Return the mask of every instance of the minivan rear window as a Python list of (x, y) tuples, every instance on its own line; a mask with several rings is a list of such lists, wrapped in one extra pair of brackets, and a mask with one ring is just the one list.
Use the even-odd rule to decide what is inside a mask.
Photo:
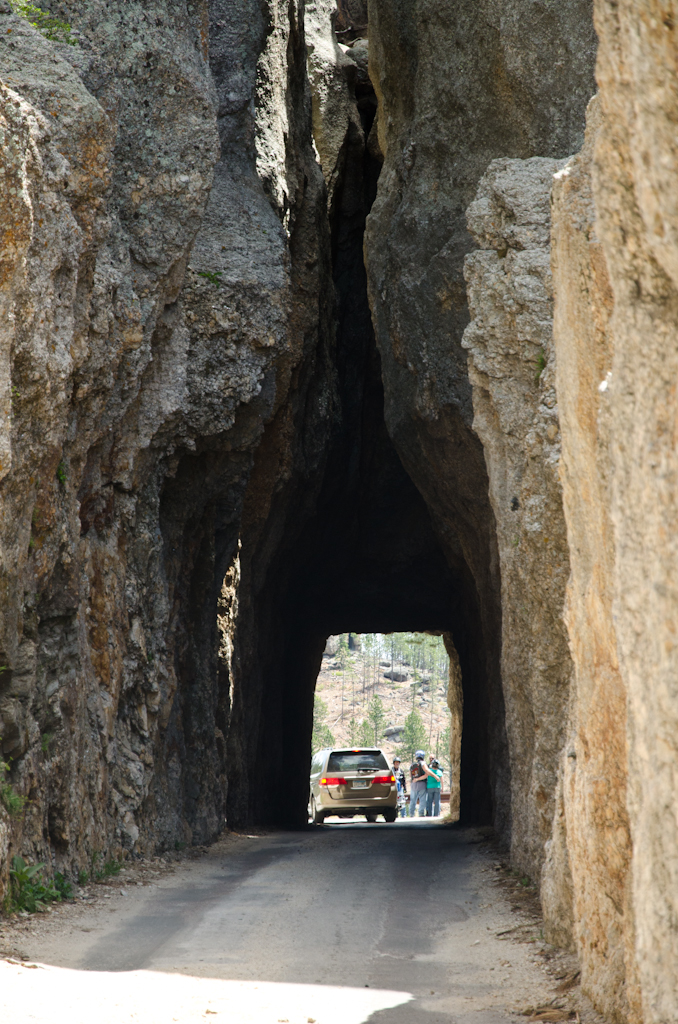
[(377, 750), (366, 750), (362, 751), (332, 752), (328, 761), (327, 772), (336, 771), (355, 771), (361, 769), (388, 769), (388, 764), (383, 754)]

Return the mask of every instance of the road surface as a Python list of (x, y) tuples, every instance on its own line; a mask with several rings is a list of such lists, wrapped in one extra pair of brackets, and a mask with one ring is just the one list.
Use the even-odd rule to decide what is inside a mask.
[(497, 858), (473, 831), (416, 819), (388, 825), (351, 823), (252, 837), (228, 836), (197, 860), (183, 863), (171, 874), (153, 876), (153, 886), (139, 885), (132, 870), (103, 887), (98, 885), (95, 905), (60, 906), (53, 914), (18, 922), (3, 932), (37, 967), (0, 960), (0, 1019), (25, 1024), (67, 1021), (71, 1024), (168, 1024), (210, 1020), (241, 1024), (362, 1024), (502, 1024), (526, 1020), (515, 1013), (554, 1000), (554, 960), (546, 971), (539, 943), (514, 940), (538, 939), (538, 926), (524, 922), (511, 910), (505, 889), (497, 883)]

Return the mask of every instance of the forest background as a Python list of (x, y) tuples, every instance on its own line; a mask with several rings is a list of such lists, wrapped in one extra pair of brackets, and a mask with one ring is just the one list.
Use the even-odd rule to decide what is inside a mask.
[(391, 762), (394, 756), (400, 756), (404, 767), (409, 766), (417, 749), (422, 749), (438, 758), (445, 774), (443, 788), (449, 788), (450, 715), (447, 703), (449, 660), (442, 637), (419, 633), (339, 634), (328, 638), (315, 691), (312, 753), (327, 747), (379, 746)]

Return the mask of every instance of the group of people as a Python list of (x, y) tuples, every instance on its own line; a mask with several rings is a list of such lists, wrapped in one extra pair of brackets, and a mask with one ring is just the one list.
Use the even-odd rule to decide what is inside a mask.
[(437, 759), (431, 755), (426, 764), (426, 753), (418, 749), (415, 753), (415, 759), (409, 768), (410, 780), (410, 793), (408, 802), (407, 779), (399, 758), (394, 758), (392, 768), (398, 791), (398, 809), (401, 817), (414, 817), (419, 803), (419, 816), (439, 816), (443, 772)]

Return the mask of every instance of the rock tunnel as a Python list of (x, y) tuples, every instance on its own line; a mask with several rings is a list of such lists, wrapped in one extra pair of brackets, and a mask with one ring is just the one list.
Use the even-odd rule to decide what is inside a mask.
[[(189, 4), (179, 15), (159, 2), (145, 13), (120, 5), (106, 21), (145, 58), (105, 52), (97, 4), (58, 9), (77, 37), (51, 43), (5, 4), (11, 27), (3, 73), (38, 106), (19, 118), (15, 173), (30, 177), (31, 146), (42, 145), (50, 176), (38, 176), (14, 216), (33, 225), (13, 263), (12, 320), (22, 325), (12, 344), (5, 493), (13, 512), (1, 684), (3, 750), (14, 785), (31, 797), (31, 811), (6, 831), (7, 844), (35, 844), (53, 861), (74, 866), (102, 843), (123, 852), (208, 841), (228, 824), (305, 822), (313, 690), (325, 637), (338, 631), (444, 631), (460, 662), (464, 707), (461, 765), (461, 819), (492, 824), (536, 875), (550, 827), (566, 695), (556, 692), (543, 750), (531, 735), (532, 697), (513, 693), (513, 769), (510, 762), (499, 528), (462, 333), (469, 323), (463, 258), (473, 246), (465, 216), (491, 156), (563, 158), (580, 145), (594, 53), (589, 10), (584, 2), (548, 16), (529, 44), (519, 41), (525, 10), (501, 26), (487, 8), (484, 34), (449, 12), (429, 12), (416, 26), (406, 8), (325, 2), (293, 8), (211, 2), (206, 37)], [(39, 141), (40, 93), (25, 69), (51, 63), (60, 67), (63, 132)], [(450, 31), (475, 61), (430, 76)], [(529, 60), (545, 44), (562, 59), (557, 73), (539, 74)], [(94, 146), (101, 174), (87, 176), (82, 162)], [(36, 221), (32, 211), (51, 202), (55, 216)], [(554, 691), (567, 672), (555, 657)], [(512, 84), (502, 91), (497, 61)], [(522, 834), (511, 822), (519, 806)]]
[[(15, 852), (75, 876), (95, 856), (130, 857), (213, 840), (227, 824), (305, 825), (314, 686), (326, 637), (341, 632), (435, 631), (458, 660), (463, 694), (461, 821), (491, 824), (515, 867), (539, 884), (547, 937), (579, 954), (584, 985), (598, 1008), (620, 1021), (676, 1019), (675, 988), (658, 952), (675, 947), (673, 887), (655, 882), (678, 849), (662, 815), (671, 801), (658, 751), (673, 750), (671, 496), (658, 468), (676, 457), (663, 443), (674, 404), (668, 345), (646, 359), (647, 340), (672, 337), (676, 285), (668, 146), (675, 102), (650, 110), (627, 97), (653, 95), (670, 20), (638, 13), (653, 4), (592, 4), (587, 0), (293, 0), (53, 0), (60, 28), (48, 38), (10, 0), (0, 0), (1, 223), (0, 282), (0, 896)], [(670, 368), (645, 381), (647, 365)]]
[[(488, 664), (476, 584), (459, 550), (452, 560), (443, 551), (424, 501), (404, 469), (385, 428), (379, 360), (368, 320), (363, 334), (354, 332), (338, 384), (342, 402), (342, 429), (335, 438), (313, 508), (283, 535), (262, 579), (250, 628), (258, 638), (267, 637), (265, 650), (246, 645), (237, 673), (249, 682), (234, 698), (233, 714), (240, 723), (229, 762), (235, 763), (245, 750), (251, 766), (246, 778), (229, 777), (228, 817), (232, 820), (302, 824), (307, 818), (308, 756), (314, 686), (327, 636), (341, 631), (384, 632), (407, 629), (443, 631), (449, 635), (459, 655), (464, 686), (464, 726), (462, 756), (463, 813), (470, 819), (490, 823), (507, 787), (501, 692)], [(272, 771), (272, 765), (285, 766), (283, 771)], [(251, 747), (242, 737), (254, 737)]]
[[(329, 267), (334, 288), (329, 359), (321, 386), (330, 378), (335, 392), (333, 416), (321, 466), (272, 512), (264, 531), (278, 539), (274, 549), (266, 548), (264, 573), (259, 567), (260, 552), (243, 531), (240, 559), (250, 546), (256, 551), (248, 575), (256, 587), (249, 630), (259, 641), (238, 640), (236, 649), (243, 652), (237, 674), (244, 684), (234, 696), (230, 764), (241, 766), (229, 773), (228, 819), (238, 822), (270, 821), (299, 825), (307, 819), (308, 751), (314, 686), (327, 636), (349, 629), (363, 632), (408, 629), (446, 631), (458, 653), (462, 669), (465, 709), (462, 757), (463, 817), (487, 823), (506, 814), (508, 783), (501, 689), (484, 634), (479, 595), (459, 542), (442, 543), (424, 499), (406, 472), (386, 427), (381, 363), (372, 324), (363, 251), (366, 220), (376, 196), (383, 157), (367, 148), (378, 104), (364, 66), (348, 76), (350, 101), (355, 96), (356, 106), (333, 177), (328, 219)], [(492, 516), (479, 446), (473, 470), (480, 478), (468, 486), (489, 523)], [(271, 772), (271, 765), (285, 766), (283, 771)]]

